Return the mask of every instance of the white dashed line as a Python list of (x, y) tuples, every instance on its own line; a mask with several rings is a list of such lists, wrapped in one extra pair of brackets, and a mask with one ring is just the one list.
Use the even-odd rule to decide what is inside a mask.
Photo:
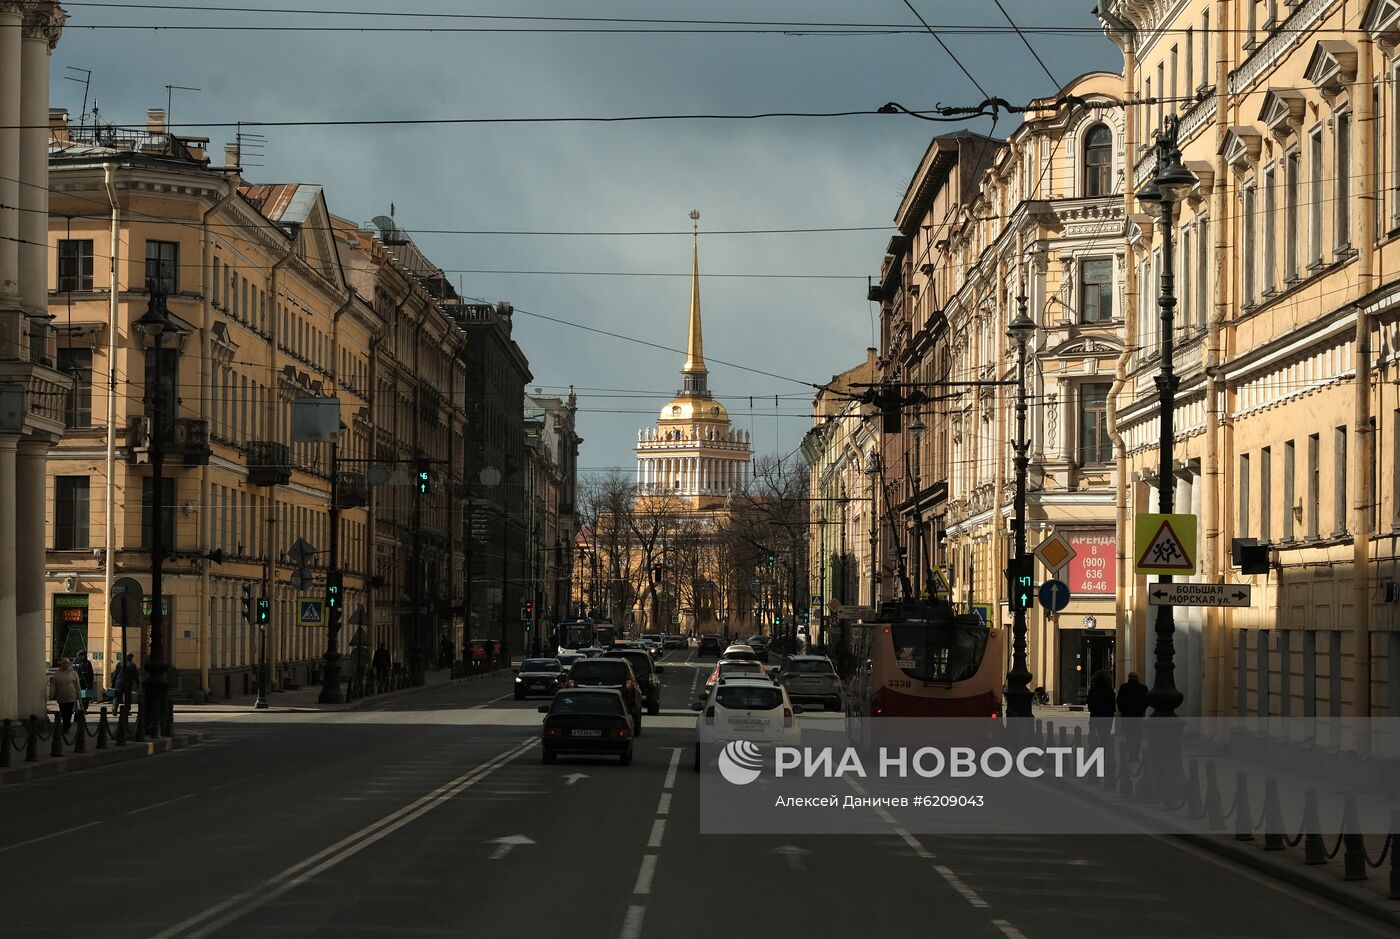
[(658, 818), (654, 820), (650, 836), (648, 840), (647, 847), (652, 848), (661, 848), (666, 824), (666, 820)]
[(669, 790), (674, 788), (677, 776), (683, 748), (672, 748), (672, 756), (664, 782), (663, 788)]
[(79, 830), (89, 828), (102, 823), (99, 820), (72, 827), (66, 827), (59, 831), (54, 832), (21, 842), (5, 846), (0, 848), (0, 853), (14, 849), (30, 845), (53, 838), (67, 835)]
[(650, 894), (658, 855), (650, 854), (643, 857), (633, 892), (640, 895)]
[(659, 816), (668, 815), (672, 797), (670, 793), (663, 793), (660, 797), (656, 813)]
[(969, 887), (950, 869), (943, 865), (934, 865), (935, 869), (953, 889), (957, 892), (975, 908), (984, 909), (989, 908), (988, 904), (974, 891)]
[(129, 811), (124, 814), (131, 815), (138, 814), (188, 799), (193, 798), (193, 794), (188, 794)]
[(626, 914), (620, 935), (620, 939), (639, 939), (643, 920), (646, 910), (644, 906), (629, 906)]
[(901, 828), (893, 828), (894, 832), (900, 836), (910, 848), (914, 850), (919, 857), (927, 859), (934, 857), (913, 835), (906, 830)]
[(513, 691), (481, 704), (476, 705), (471, 709), (483, 709), (488, 708), (493, 704), (514, 696), (514, 692)]
[(1025, 934), (1005, 920), (992, 920), (992, 923), (999, 928), (1004, 935), (1009, 939), (1029, 939)]

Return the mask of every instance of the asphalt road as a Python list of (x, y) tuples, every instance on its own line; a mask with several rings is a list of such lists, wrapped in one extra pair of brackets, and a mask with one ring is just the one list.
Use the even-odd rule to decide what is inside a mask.
[(751, 836), (700, 836), (697, 777), (689, 766), (695, 716), (687, 707), (701, 672), (679, 652), (667, 654), (662, 716), (645, 719), (633, 766), (579, 757), (544, 766), (536, 742), (539, 700), (513, 701), (509, 675), (411, 695), (366, 711), (331, 713), (246, 713), (206, 715), (211, 742), (146, 760), (20, 784), (0, 790), (0, 935), (131, 937), (564, 935), (599, 939), (864, 936), (885, 928), (927, 935), (1004, 939), (1389, 935), (1382, 926), (1167, 838), (1137, 837)]

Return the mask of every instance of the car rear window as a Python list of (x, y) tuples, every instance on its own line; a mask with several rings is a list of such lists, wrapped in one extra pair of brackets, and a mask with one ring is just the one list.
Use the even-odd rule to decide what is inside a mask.
[(624, 711), (621, 699), (614, 694), (570, 694), (561, 692), (556, 695), (553, 702), (551, 714), (621, 715)]
[(520, 667), (520, 671), (557, 671), (561, 665), (558, 659), (527, 659)]
[(721, 675), (727, 675), (737, 673), (744, 673), (763, 674), (764, 670), (760, 663), (754, 662), (743, 662), (736, 661), (732, 662), (722, 662), (718, 667)]
[(605, 659), (599, 658), (581, 661), (576, 664), (571, 671), (571, 675), (576, 680), (589, 679), (602, 679), (622, 683), (630, 674), (630, 667), (627, 662), (616, 659)]
[(761, 710), (770, 710), (781, 706), (783, 699), (782, 692), (776, 688), (752, 686), (736, 686), (730, 685), (720, 687), (716, 692), (716, 700), (719, 705), (728, 709)]
[(789, 662), (786, 669), (789, 673), (810, 674), (831, 674), (835, 672), (830, 662), (817, 660), (797, 660)]
[(640, 650), (630, 651), (612, 651), (608, 657), (624, 659), (632, 664), (634, 671), (640, 674), (651, 671), (652, 665), (649, 653)]
[(755, 652), (750, 648), (745, 647), (741, 648), (732, 648), (725, 651), (725, 658), (746, 659), (755, 659)]

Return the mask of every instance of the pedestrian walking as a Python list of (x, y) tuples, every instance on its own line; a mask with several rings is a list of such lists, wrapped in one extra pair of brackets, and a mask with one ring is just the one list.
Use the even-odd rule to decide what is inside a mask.
[(385, 644), (381, 642), (372, 657), (371, 665), (375, 673), (377, 689), (381, 691), (387, 687), (391, 662), (390, 656)]
[(451, 668), (453, 663), (453, 647), (451, 641), (444, 635), (440, 641), (440, 667)]
[(139, 670), (135, 663), (133, 654), (128, 653), (123, 661), (119, 663), (112, 676), (113, 700), (115, 706), (130, 705), (132, 698), (140, 681)]
[(73, 667), (78, 676), (80, 684), (80, 699), (82, 710), (86, 712), (94, 695), (95, 681), (95, 674), (94, 669), (85, 651), (80, 650), (76, 654)]
[(1142, 733), (1141, 718), (1146, 716), (1148, 689), (1140, 680), (1137, 672), (1130, 672), (1127, 679), (1119, 688), (1116, 700), (1118, 713), (1124, 720), (1120, 722), (1123, 728), (1129, 758), (1136, 760), (1140, 752)]
[(1090, 716), (1090, 736), (1097, 741), (1096, 745), (1105, 746), (1109, 744), (1115, 712), (1115, 700), (1110, 672), (1102, 669), (1093, 675), (1087, 697), (1087, 704)]
[(63, 733), (67, 733), (72, 723), (74, 711), (80, 696), (81, 684), (79, 676), (67, 657), (60, 659), (52, 680), (53, 688), (53, 696), (58, 705)]

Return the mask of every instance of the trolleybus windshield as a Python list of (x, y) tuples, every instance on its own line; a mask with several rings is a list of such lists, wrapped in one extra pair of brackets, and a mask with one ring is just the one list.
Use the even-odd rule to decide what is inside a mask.
[(912, 678), (928, 682), (951, 683), (971, 679), (980, 667), (988, 640), (988, 630), (982, 625), (947, 623), (942, 624), (904, 623), (891, 625), (891, 635), (897, 667)]

